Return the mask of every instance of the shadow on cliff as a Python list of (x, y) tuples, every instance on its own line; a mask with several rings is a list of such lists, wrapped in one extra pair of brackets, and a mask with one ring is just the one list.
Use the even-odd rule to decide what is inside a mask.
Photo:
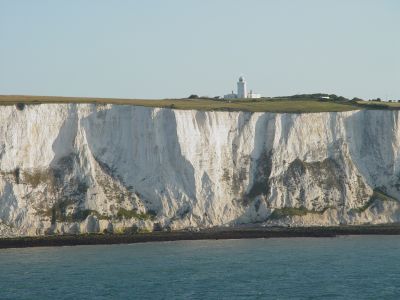
[(397, 141), (398, 119), (398, 111), (392, 111), (360, 110), (362, 111), (355, 112), (345, 120), (346, 135), (346, 141), (349, 147), (349, 151), (351, 156), (351, 160), (372, 188), (379, 188), (393, 197), (400, 199), (400, 174), (399, 169), (400, 163), (400, 159), (395, 152), (395, 145)]
[(69, 178), (72, 174), (77, 166), (79, 166), (78, 159), (78, 152), (75, 148), (75, 141), (78, 129), (78, 121), (77, 104), (70, 104), (68, 107), (68, 116), (62, 125), (56, 138), (53, 143), (52, 147), (54, 154), (54, 156), (49, 166), (49, 175), (54, 177), (52, 181), (55, 186), (52, 190), (57, 193), (57, 197), (65, 198), (67, 196), (73, 194), (79, 179), (75, 178)]
[(84, 206), (84, 202), (88, 186), (80, 166), (79, 159), (80, 159), (78, 149), (76, 149), (75, 141), (78, 133), (78, 119), (77, 104), (68, 104), (68, 116), (60, 128), (57, 138), (54, 141), (52, 147), (54, 153), (54, 157), (49, 166), (48, 172), (47, 191), (48, 192), (47, 201), (52, 199), (51, 216), (51, 223), (54, 224), (57, 220), (66, 216), (66, 210), (67, 204), (75, 204), (79, 207)]
[(108, 109), (94, 112), (81, 120), (81, 125), (84, 129), (88, 147), (96, 161), (102, 166), (103, 171), (108, 171), (108, 175), (130, 189), (134, 189), (145, 207), (159, 212), (163, 210), (172, 217), (175, 212), (188, 203), (196, 200), (196, 190), (193, 166), (185, 158), (181, 152), (180, 143), (177, 133), (176, 117), (173, 110), (142, 107), (113, 105)]
[[(275, 124), (276, 118), (276, 114), (272, 113), (263, 113), (258, 119), (256, 123), (254, 137), (254, 145), (251, 153), (251, 157), (249, 169), (249, 184), (244, 194), (243, 194), (241, 203), (244, 207), (244, 211), (242, 215), (231, 222), (235, 223), (258, 222), (266, 219), (267, 213), (267, 200), (270, 190), (269, 180), (272, 168), (273, 145), (276, 127)], [(263, 211), (259, 210), (263, 207)]]

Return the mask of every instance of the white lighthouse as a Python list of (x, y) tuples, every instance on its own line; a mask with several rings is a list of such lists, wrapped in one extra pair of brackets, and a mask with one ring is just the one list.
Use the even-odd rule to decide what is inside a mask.
[(253, 93), (251, 89), (250, 93), (247, 93), (247, 89), (246, 82), (243, 76), (240, 76), (238, 81), (237, 84), (237, 94), (233, 93), (233, 90), (232, 93), (224, 95), (224, 98), (227, 99), (232, 99), (239, 98), (237, 99), (250, 98), (261, 98), (261, 96), (262, 95)]
[(240, 75), (239, 80), (237, 83), (237, 97), (240, 98), (247, 98), (247, 94), (246, 81), (245, 81), (243, 76), (241, 76)]

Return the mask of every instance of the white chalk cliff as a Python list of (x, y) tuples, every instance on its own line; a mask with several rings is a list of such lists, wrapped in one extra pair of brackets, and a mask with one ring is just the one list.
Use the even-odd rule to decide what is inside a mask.
[(366, 110), (335, 113), (290, 114), (179, 110), (121, 105), (69, 104), (41, 104), (22, 107), (0, 105), (0, 236), (51, 234), (55, 233), (116, 232), (136, 230), (199, 228), (254, 223), (269, 225), (289, 225), (297, 226), (378, 223), (398, 222), (400, 218), (400, 130), (399, 125), (400, 115), (398, 111)]

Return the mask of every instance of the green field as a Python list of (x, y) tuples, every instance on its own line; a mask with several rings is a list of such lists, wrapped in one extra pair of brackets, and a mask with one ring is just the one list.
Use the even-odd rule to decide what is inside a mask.
[(234, 99), (230, 100), (224, 99), (211, 99), (207, 98), (191, 99), (165, 99), (161, 100), (139, 99), (101, 98), (36, 96), (0, 95), (0, 105), (14, 105), (19, 103), (30, 104), (59, 103), (82, 103), (109, 104), (132, 105), (150, 107), (162, 107), (186, 110), (223, 111), (237, 111), (291, 113), (324, 112), (337, 112), (364, 109), (374, 109), (387, 110), (400, 109), (400, 103), (377, 102), (375, 101), (345, 101), (323, 100), (305, 97), (297, 99), (288, 97), (252, 99)]

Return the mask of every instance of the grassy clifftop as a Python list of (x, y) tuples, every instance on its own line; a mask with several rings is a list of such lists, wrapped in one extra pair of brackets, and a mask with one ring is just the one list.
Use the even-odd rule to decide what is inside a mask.
[(208, 99), (203, 98), (195, 99), (171, 99), (155, 100), (133, 99), (105, 98), (91, 98), (39, 96), (0, 95), (0, 105), (14, 105), (19, 103), (30, 104), (59, 103), (86, 103), (132, 105), (150, 107), (162, 107), (187, 110), (191, 109), (198, 110), (213, 111), (211, 110), (232, 111), (269, 112), (286, 113), (329, 112), (337, 112), (364, 109), (400, 109), (400, 103), (394, 103), (367, 101), (342, 101), (308, 98), (303, 98), (297, 99), (288, 97), (252, 99), (234, 99), (230, 100), (224, 99)]

